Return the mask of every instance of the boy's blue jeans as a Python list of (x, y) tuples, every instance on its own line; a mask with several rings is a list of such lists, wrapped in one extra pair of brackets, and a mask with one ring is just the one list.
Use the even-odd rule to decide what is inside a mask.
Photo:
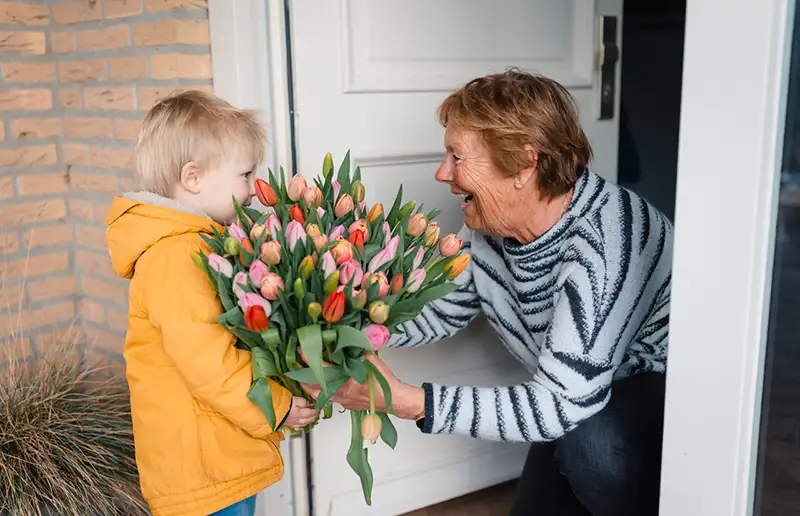
[(243, 500), (210, 515), (211, 516), (254, 516), (256, 504), (256, 495), (249, 498), (244, 500)]

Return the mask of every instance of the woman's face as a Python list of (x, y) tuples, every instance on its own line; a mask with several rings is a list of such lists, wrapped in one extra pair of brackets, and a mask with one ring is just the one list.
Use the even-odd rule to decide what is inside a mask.
[(465, 215), (465, 224), (472, 230), (483, 230), (499, 236), (509, 236), (513, 234), (514, 222), (519, 209), (520, 192), (514, 186), (514, 178), (505, 174), (497, 168), (479, 134), (472, 131), (462, 131), (450, 123), (445, 130), (445, 143), (446, 155), (435, 176), (437, 181), (448, 184), (453, 194), (462, 197), (462, 210)]

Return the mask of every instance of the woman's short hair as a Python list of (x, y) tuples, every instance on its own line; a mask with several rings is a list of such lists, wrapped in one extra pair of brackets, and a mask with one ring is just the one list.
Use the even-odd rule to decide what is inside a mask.
[(592, 158), (592, 149), (581, 126), (576, 102), (566, 88), (550, 78), (514, 69), (502, 73), (489, 75), (472, 80), (448, 96), (438, 108), (438, 119), (443, 126), (453, 123), (458, 129), (475, 131), (481, 135), (497, 167), (511, 176), (535, 164), (524, 149), (525, 144), (531, 144), (538, 152), (537, 185), (543, 197), (550, 198), (563, 194), (573, 186)]

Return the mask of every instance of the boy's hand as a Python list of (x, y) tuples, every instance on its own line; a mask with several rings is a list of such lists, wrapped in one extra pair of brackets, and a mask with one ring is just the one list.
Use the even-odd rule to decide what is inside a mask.
[(301, 428), (312, 423), (317, 420), (320, 412), (312, 407), (304, 397), (293, 397), (292, 402), (292, 407), (285, 421), (283, 426), (291, 428)]

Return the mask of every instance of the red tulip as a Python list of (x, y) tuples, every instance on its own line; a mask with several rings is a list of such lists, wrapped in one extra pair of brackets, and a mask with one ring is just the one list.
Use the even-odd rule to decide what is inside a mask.
[(326, 298), (323, 305), (322, 316), (325, 320), (331, 323), (334, 323), (340, 320), (343, 316), (346, 302), (346, 297), (341, 286), (339, 287)]
[(258, 305), (254, 305), (247, 308), (244, 313), (245, 326), (251, 331), (258, 333), (265, 332), (269, 327), (269, 320), (263, 307)]
[(273, 206), (278, 202), (277, 196), (274, 190), (267, 181), (257, 178), (255, 181), (255, 187), (256, 195), (259, 201), (266, 206)]
[(289, 213), (291, 218), (301, 224), (304, 224), (305, 220), (303, 211), (298, 205), (294, 205), (290, 208)]
[(359, 249), (359, 251), (363, 253), (364, 249), (364, 233), (360, 231), (354, 231), (349, 234), (347, 241), (351, 243), (351, 244)]
[[(243, 239), (241, 242), (239, 257), (241, 262), (245, 267), (249, 267), (251, 263), (254, 252), (253, 246), (248, 238)], [(245, 252), (250, 254), (246, 256)]]

